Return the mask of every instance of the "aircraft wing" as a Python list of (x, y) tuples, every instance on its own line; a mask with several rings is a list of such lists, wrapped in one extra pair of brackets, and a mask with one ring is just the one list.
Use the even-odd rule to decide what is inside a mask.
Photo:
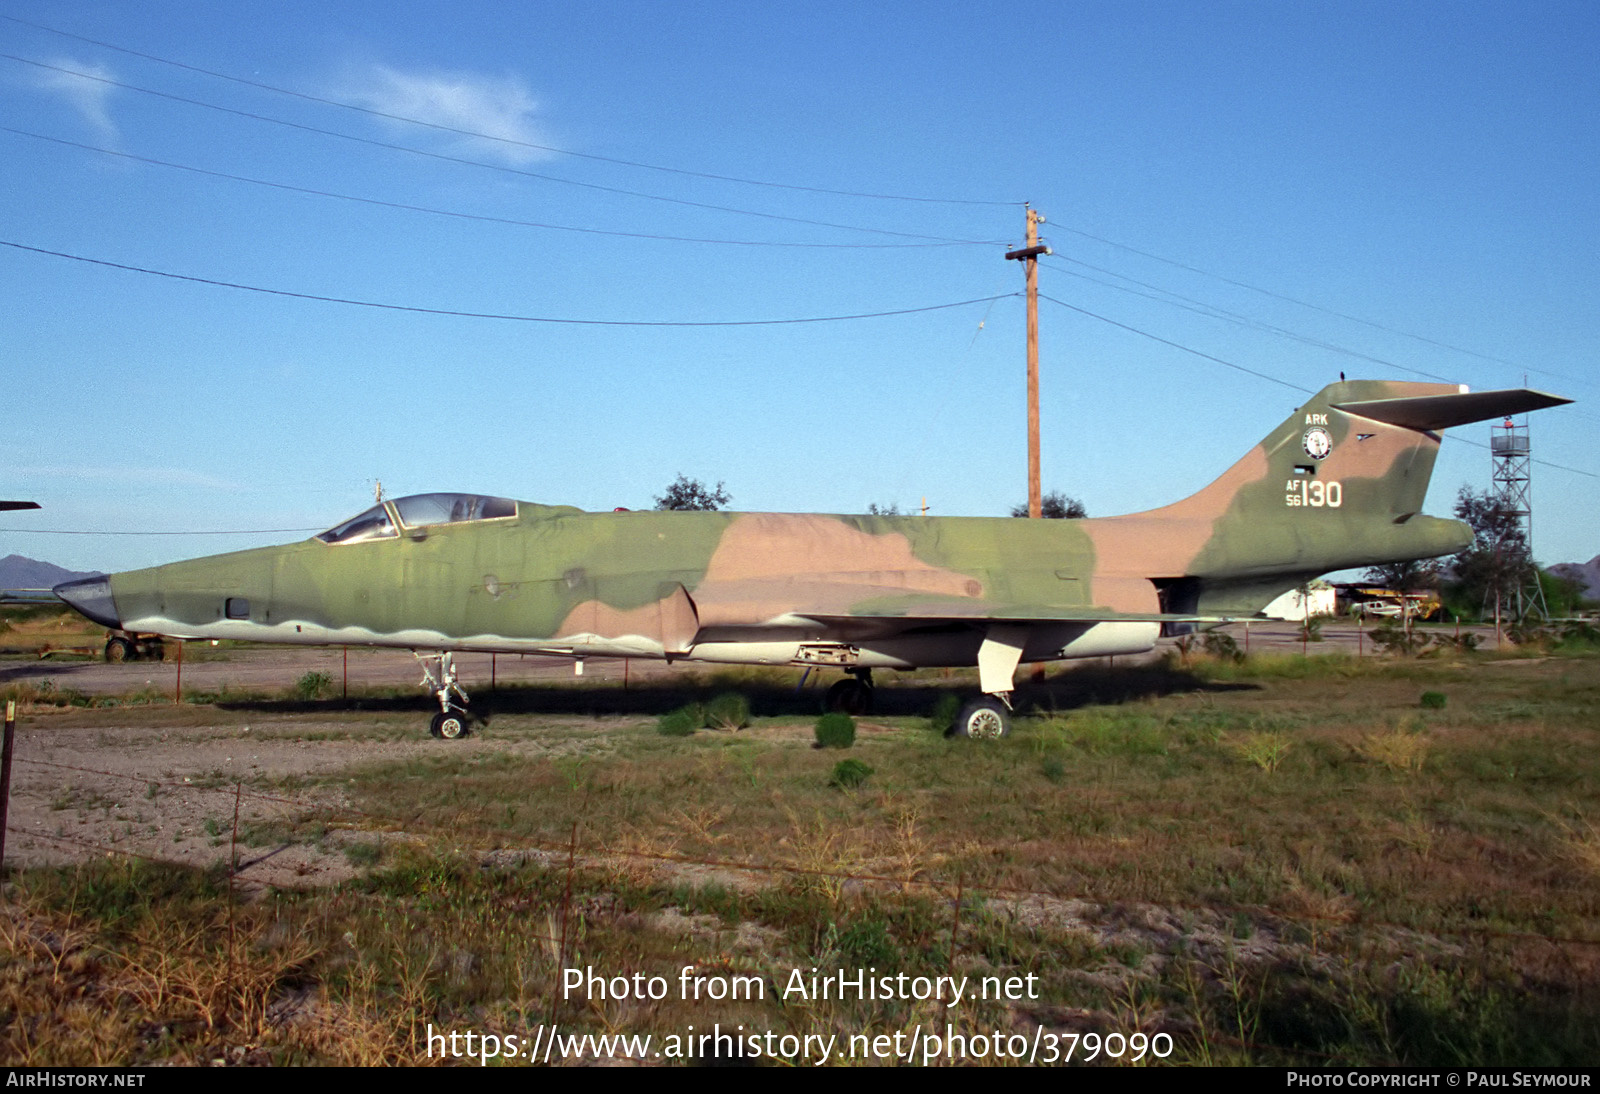
[(792, 614), (826, 624), (870, 623), (917, 624), (1002, 622), (1008, 624), (1046, 623), (1153, 622), (1227, 623), (1241, 621), (1246, 617), (1182, 613), (1130, 612), (1095, 606), (1057, 606), (1006, 603), (970, 598), (944, 598), (912, 595), (900, 597), (879, 598), (856, 605), (846, 612), (795, 609)]
[(51, 604), (59, 604), (60, 602), (51, 589), (21, 588), (0, 589), (0, 605)]

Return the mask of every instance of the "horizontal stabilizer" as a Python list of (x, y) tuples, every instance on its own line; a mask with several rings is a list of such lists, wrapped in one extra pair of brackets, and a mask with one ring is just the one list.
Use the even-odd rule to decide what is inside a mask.
[(1529, 389), (1508, 389), (1482, 392), (1469, 392), (1336, 403), (1329, 404), (1335, 409), (1385, 423), (1421, 431), (1434, 431), (1479, 421), (1525, 413), (1535, 410), (1570, 403), (1570, 399)]

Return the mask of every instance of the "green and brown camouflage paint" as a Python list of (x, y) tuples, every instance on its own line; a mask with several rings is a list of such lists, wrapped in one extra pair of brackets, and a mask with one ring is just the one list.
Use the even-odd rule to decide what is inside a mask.
[[(108, 580), (115, 613), (124, 628), (176, 636), (582, 655), (620, 655), (766, 663), (911, 666), (976, 663), (986, 638), (1002, 635), (1027, 661), (1150, 649), (1162, 625), (1206, 624), (1255, 614), (1278, 595), (1329, 570), (1452, 553), (1472, 540), (1466, 525), (1419, 514), (1440, 440), (1433, 428), (1565, 402), (1533, 392), (1464, 393), (1456, 385), (1356, 381), (1333, 384), (1316, 394), (1210, 486), (1171, 506), (1127, 516), (1077, 520), (650, 511), (604, 513), (518, 502), (516, 517), (405, 529), (391, 538), (331, 544), (316, 539), (115, 574)], [(227, 598), (248, 602), (248, 619), (227, 618)]]

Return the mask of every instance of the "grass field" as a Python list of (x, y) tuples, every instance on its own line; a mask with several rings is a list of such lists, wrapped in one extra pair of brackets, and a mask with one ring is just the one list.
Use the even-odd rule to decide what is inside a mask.
[[(941, 680), (928, 672), (881, 690), (885, 716), (862, 719), (850, 750), (813, 748), (813, 720), (787, 672), (741, 673), (704, 681), (697, 697), (738, 689), (751, 700), (753, 724), (738, 731), (662, 736), (656, 716), (695, 696), (682, 689), (533, 688), (504, 695), (485, 733), (518, 749), (469, 754), (446, 743), (402, 761), (292, 779), (259, 777), (251, 789), (291, 797), (337, 791), (349, 808), (316, 808), (240, 839), (253, 847), (324, 839), (336, 827), (362, 877), (337, 888), (233, 897), (223, 866), (206, 871), (122, 858), (11, 873), (0, 941), (0, 1057), (9, 1063), (426, 1062), (428, 1028), (523, 1036), (550, 1022), (568, 1033), (680, 1035), (713, 1027), (839, 1038), (933, 1030), (1074, 1047), (1075, 1061), (1155, 1043), (1168, 1063), (1492, 1065), (1597, 1064), (1600, 1051), (1600, 656), (1468, 657), (1427, 660), (1276, 657), (1064, 672), (1032, 690), (1011, 738), (990, 744), (946, 739), (929, 720)], [(1036, 977), (1030, 998), (935, 1001), (783, 998), (793, 975), (862, 969), (915, 976)], [(332, 710), (356, 735), (393, 736), (400, 700), (373, 700), (380, 710), (240, 696), (214, 716), (248, 715), (260, 731)], [(662, 977), (662, 1000), (562, 997), (562, 968)], [(735, 975), (763, 985), (762, 1000), (681, 999), (686, 982), (709, 992)], [(860, 786), (840, 788), (834, 768), (847, 757), (872, 769)], [(121, 711), (92, 709), (71, 717), (115, 719)]]

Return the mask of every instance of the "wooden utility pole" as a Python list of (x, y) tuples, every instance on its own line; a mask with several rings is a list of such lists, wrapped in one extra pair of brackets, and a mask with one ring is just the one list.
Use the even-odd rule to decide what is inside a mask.
[(1026, 208), (1026, 247), (1005, 253), (1006, 260), (1022, 260), (1025, 264), (1027, 310), (1026, 350), (1027, 354), (1027, 396), (1029, 484), (1028, 517), (1036, 519), (1042, 517), (1042, 496), (1040, 476), (1040, 431), (1038, 385), (1038, 320), (1037, 297), (1037, 260), (1039, 255), (1051, 253), (1049, 246), (1039, 246), (1037, 228), (1046, 219), (1030, 206)]

